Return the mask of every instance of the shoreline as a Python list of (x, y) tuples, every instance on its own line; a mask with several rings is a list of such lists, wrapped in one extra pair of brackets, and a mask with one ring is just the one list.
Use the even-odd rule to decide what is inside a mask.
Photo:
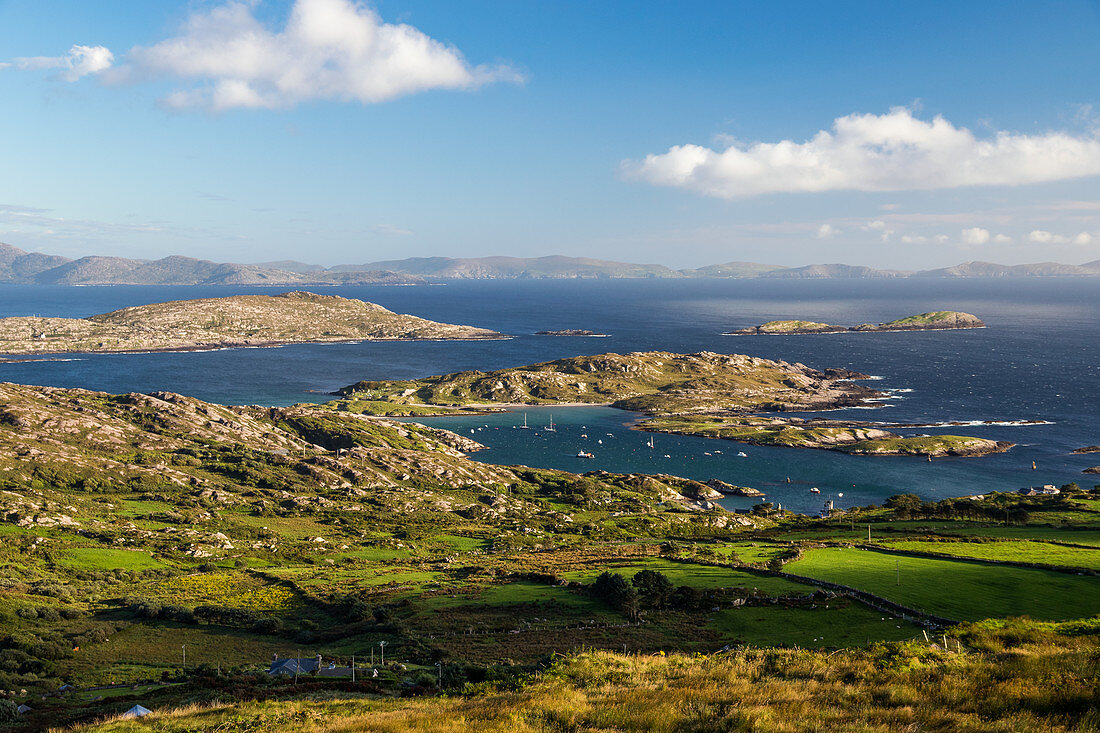
[(401, 338), (367, 337), (315, 340), (282, 340), (253, 343), (223, 342), (211, 344), (154, 347), (139, 349), (61, 350), (14, 352), (0, 352), (0, 364), (25, 362), (31, 360), (22, 357), (30, 357), (62, 355), (101, 355), (105, 354), (132, 355), (167, 353), (209, 352), (236, 349), (257, 349), (309, 344), (331, 345), (367, 342), (447, 342), (502, 341), (513, 340), (515, 336), (501, 335), (500, 336), (468, 337)]

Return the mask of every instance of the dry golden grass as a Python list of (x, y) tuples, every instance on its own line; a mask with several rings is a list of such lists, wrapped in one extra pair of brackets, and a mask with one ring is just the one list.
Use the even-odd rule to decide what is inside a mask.
[(880, 644), (869, 649), (827, 653), (802, 650), (756, 649), (704, 657), (672, 656), (629, 656), (593, 651), (566, 658), (518, 691), (491, 690), (472, 695), (409, 699), (370, 699), (341, 693), (286, 701), (191, 707), (150, 716), (142, 721), (109, 721), (84, 730), (117, 732), (143, 730), (171, 732), (322, 731), (328, 733), (422, 731), (478, 731), (482, 733), (525, 733), (539, 731), (858, 731), (1083, 731), (1100, 729), (1100, 661), (1094, 637), (1058, 637), (1042, 633), (1039, 640), (1004, 651), (945, 652), (933, 645), (910, 643)]

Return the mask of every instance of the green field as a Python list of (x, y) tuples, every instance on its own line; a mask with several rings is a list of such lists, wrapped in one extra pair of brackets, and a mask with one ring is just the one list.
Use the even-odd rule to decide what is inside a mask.
[(720, 611), (708, 620), (706, 627), (732, 642), (764, 646), (798, 646), (806, 648), (839, 647), (864, 645), (872, 641), (912, 639), (920, 635), (920, 628), (914, 625), (854, 602), (848, 603), (833, 600), (827, 607), (807, 608), (761, 607), (745, 607)]
[(1037, 563), (1074, 568), (1100, 570), (1100, 548), (1094, 549), (1077, 548), (1037, 541), (962, 542), (916, 541), (891, 541), (882, 543), (894, 549), (922, 552), (937, 553), (966, 557), (1028, 563)]
[(654, 559), (625, 565), (608, 565), (587, 570), (562, 573), (564, 578), (591, 583), (602, 571), (609, 570), (630, 577), (645, 568), (665, 574), (674, 585), (688, 585), (698, 588), (729, 588), (756, 589), (764, 593), (774, 595), (811, 592), (813, 588), (805, 585), (780, 578), (769, 577), (735, 569)]
[(111, 548), (69, 548), (64, 551), (58, 560), (59, 564), (68, 568), (75, 569), (110, 570), (118, 569), (131, 570), (141, 570), (166, 567), (164, 563), (151, 556), (149, 552)]
[(1040, 620), (1060, 620), (1092, 616), (1100, 610), (1100, 579), (1050, 571), (1008, 567), (961, 561), (912, 557), (852, 548), (820, 548), (807, 551), (802, 559), (787, 564), (784, 569), (790, 572), (850, 586), (876, 594), (898, 603), (930, 613), (960, 620), (1026, 615)]

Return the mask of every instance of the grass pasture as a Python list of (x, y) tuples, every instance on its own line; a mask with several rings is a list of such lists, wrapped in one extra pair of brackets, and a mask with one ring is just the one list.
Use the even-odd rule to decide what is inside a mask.
[(643, 569), (649, 569), (665, 574), (674, 585), (689, 585), (700, 589), (733, 588), (756, 589), (765, 594), (776, 595), (811, 592), (812, 587), (784, 579), (763, 576), (741, 570), (690, 563), (675, 562), (663, 559), (627, 561), (622, 564), (608, 563), (602, 566), (580, 571), (574, 571), (562, 574), (564, 578), (588, 583), (593, 581), (598, 575), (606, 570), (624, 575), (628, 579)]
[(820, 548), (807, 551), (801, 559), (787, 564), (784, 569), (790, 572), (850, 586), (926, 612), (960, 620), (975, 620), (993, 617), (1026, 616), (1043, 620), (1061, 620), (1093, 616), (1100, 608), (1100, 578), (1049, 571), (941, 559), (913, 557), (853, 548)]
[(1037, 541), (962, 542), (905, 540), (882, 543), (893, 549), (946, 554), (964, 557), (1026, 563), (1037, 563), (1074, 568), (1100, 570), (1100, 548), (1092, 549), (1077, 548)]
[(889, 616), (858, 603), (835, 599), (826, 606), (811, 608), (759, 607), (753, 606), (722, 610), (708, 618), (706, 629), (719, 635), (727, 643), (740, 643), (763, 647), (772, 646), (793, 646), (812, 648), (860, 646), (875, 641), (887, 641), (911, 639), (920, 635), (920, 628), (903, 620)]
[(57, 559), (58, 564), (70, 569), (79, 570), (144, 570), (165, 567), (165, 564), (145, 551), (110, 548), (84, 548), (78, 547), (65, 549)]

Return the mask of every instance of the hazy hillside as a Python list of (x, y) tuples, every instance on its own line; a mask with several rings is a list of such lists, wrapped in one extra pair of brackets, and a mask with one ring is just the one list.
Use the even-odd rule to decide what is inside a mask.
[(772, 265), (750, 262), (733, 261), (726, 263), (707, 266), (695, 269), (683, 269), (678, 272), (689, 277), (723, 277), (736, 278), (757, 277), (769, 272), (787, 269), (777, 265)]
[(435, 278), (461, 279), (516, 278), (546, 279), (567, 278), (623, 278), (682, 277), (680, 273), (662, 265), (638, 264), (554, 255), (536, 258), (522, 258), (498, 256), (479, 258), (457, 258), (435, 257), (374, 262), (358, 266), (349, 265), (334, 267), (333, 271), (344, 271), (352, 269), (383, 269)]
[(759, 278), (798, 279), (942, 277), (1032, 277), (1100, 276), (1100, 260), (1078, 265), (1051, 262), (1011, 265), (975, 261), (944, 268), (915, 271), (884, 269), (835, 263), (791, 267), (740, 261), (676, 270), (663, 265), (632, 263), (556, 255), (533, 258), (498, 256), (478, 258), (417, 257), (329, 267), (292, 260), (271, 261), (252, 264), (221, 263), (175, 255), (156, 260), (146, 260), (91, 255), (74, 260), (59, 256), (28, 252), (0, 243), (0, 283), (71, 285), (287, 285), (422, 284), (429, 280), (496, 279), (701, 278)]
[(9, 245), (0, 243), (0, 282), (7, 281), (23, 281), (41, 272), (64, 264), (69, 262), (68, 258), (38, 253), (29, 253)]
[(1037, 263), (1010, 266), (980, 261), (973, 261), (951, 267), (922, 271), (914, 274), (920, 277), (1011, 277), (1034, 276), (1048, 277), (1057, 276), (1091, 276), (1100, 274), (1100, 261), (1077, 266), (1051, 262)]
[(66, 285), (294, 285), (381, 284), (421, 284), (423, 280), (415, 276), (384, 271), (327, 272), (323, 267), (291, 262), (250, 265), (216, 262), (181, 256), (171, 256), (156, 260), (143, 260), (117, 257), (87, 256), (74, 260), (63, 257), (28, 252), (0, 243), (0, 282), (31, 284)]
[(907, 271), (893, 270), (883, 270), (862, 266), (856, 266), (841, 264), (814, 264), (805, 266), (792, 268), (785, 268), (761, 274), (761, 277), (772, 278), (800, 279), (843, 278), (874, 278), (907, 277), (913, 273)]

